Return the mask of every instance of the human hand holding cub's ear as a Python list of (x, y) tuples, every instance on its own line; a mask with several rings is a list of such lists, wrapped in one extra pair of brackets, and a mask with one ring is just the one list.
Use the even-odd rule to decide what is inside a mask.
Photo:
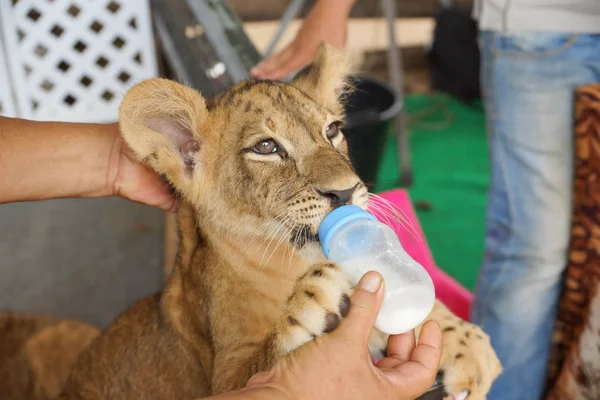
[(383, 300), (383, 283), (379, 274), (375, 272), (368, 272), (360, 281), (352, 297), (349, 314), (333, 332), (316, 338), (284, 357), (270, 371), (258, 373), (250, 379), (247, 388), (235, 394), (216, 396), (215, 400), (253, 399), (274, 400), (303, 399), (370, 400), (391, 399), (406, 400), (418, 398), (432, 386), (440, 363), (442, 340), (439, 325), (434, 321), (427, 322), (422, 328), (418, 345), (413, 332), (388, 337), (388, 356), (380, 360), (374, 365), (367, 347), (368, 338)]
[(0, 169), (3, 173), (0, 182), (0, 204), (15, 202), (65, 198), (90, 198), (110, 196), (121, 196), (130, 200), (170, 211), (174, 210), (177, 204), (168, 187), (157, 174), (144, 166), (137, 163), (130, 149), (125, 145), (120, 134), (118, 124), (77, 123), (36, 121), (0, 116)]
[(117, 132), (115, 136), (109, 158), (108, 167), (107, 180), (106, 185), (113, 195), (117, 195), (130, 200), (172, 212), (176, 211), (178, 204), (177, 200), (170, 191), (168, 186), (164, 180), (156, 174), (153, 170), (146, 166), (137, 162), (132, 151)]

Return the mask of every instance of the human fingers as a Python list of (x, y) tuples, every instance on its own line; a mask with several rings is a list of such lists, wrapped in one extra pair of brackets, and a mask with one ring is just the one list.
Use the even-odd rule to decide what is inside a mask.
[(383, 290), (384, 286), (382, 277), (378, 272), (372, 271), (368, 271), (359, 281), (351, 298), (351, 304), (348, 314), (342, 321), (340, 325), (333, 333), (337, 335), (347, 335), (349, 340), (353, 341), (357, 345), (362, 346), (367, 343), (368, 337), (372, 329), (383, 301)]
[(442, 335), (439, 325), (434, 321), (428, 321), (422, 327), (419, 341), (411, 355), (409, 362), (399, 363), (391, 368), (385, 368), (378, 363), (377, 366), (394, 387), (411, 396), (410, 398), (417, 398), (428, 390), (434, 382), (439, 368), (442, 344)]
[(123, 173), (119, 176), (117, 185), (118, 189), (118, 194), (127, 199), (147, 205), (159, 208), (165, 211), (174, 212), (178, 207), (178, 202), (171, 192), (168, 186), (155, 172), (143, 165), (131, 162), (131, 164), (122, 166)]
[(393, 368), (401, 363), (409, 361), (413, 351), (414, 351), (416, 344), (416, 340), (414, 330), (409, 330), (411, 331), (401, 334), (389, 336), (387, 346), (387, 353), (386, 357), (380, 360), (377, 364), (380, 368)]
[(410, 362), (415, 362), (421, 365), (428, 370), (438, 370), (440, 361), (442, 348), (442, 335), (439, 325), (436, 321), (430, 320), (423, 325), (418, 342), (410, 358)]
[(290, 45), (286, 49), (273, 55), (267, 59), (261, 62), (251, 69), (250, 73), (254, 78), (263, 79), (273, 79), (269, 77), (281, 69), (293, 55), (293, 51)]
[(113, 190), (114, 194), (133, 201), (147, 205), (159, 208), (165, 211), (174, 212), (178, 207), (178, 202), (171, 192), (167, 183), (149, 167), (137, 162), (131, 150), (122, 142), (119, 150), (120, 154), (114, 166), (116, 171), (113, 186)]
[(313, 52), (308, 52), (304, 50), (296, 52), (293, 52), (290, 58), (289, 58), (276, 69), (266, 74), (265, 79), (280, 80), (295, 72), (300, 70), (311, 62), (314, 56)]
[[(433, 384), (438, 371), (441, 354), (441, 332), (438, 323), (433, 321), (429, 321), (422, 326), (419, 341), (407, 362), (400, 362), (396, 359), (388, 359), (388, 361), (380, 361), (377, 366), (384, 374), (391, 384), (409, 398), (417, 398), (427, 391)], [(388, 367), (386, 363), (393, 366)]]

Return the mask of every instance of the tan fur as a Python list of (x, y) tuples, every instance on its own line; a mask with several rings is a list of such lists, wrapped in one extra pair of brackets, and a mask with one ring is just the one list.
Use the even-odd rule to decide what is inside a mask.
[[(308, 341), (335, 328), (347, 311), (352, 287), (345, 274), (337, 266), (326, 261), (314, 236), (323, 217), (335, 206), (329, 191), (356, 188), (347, 202), (367, 208), (367, 189), (354, 172), (347, 155), (347, 147), (342, 135), (330, 140), (325, 135), (326, 126), (342, 118), (340, 100), (346, 71), (343, 56), (324, 45), (314, 64), (300, 74), (291, 85), (273, 82), (245, 82), (208, 101), (194, 90), (168, 80), (152, 79), (134, 86), (123, 100), (120, 116), (121, 133), (139, 159), (167, 178), (182, 199), (178, 219), (180, 242), (175, 268), (163, 293), (140, 301), (121, 316), (79, 357), (60, 399), (193, 399), (243, 387), (253, 373), (270, 368), (277, 359)], [(453, 332), (445, 331), (443, 364), (447, 387), (458, 391), (469, 390), (476, 396), (486, 391), (499, 372), (499, 365), (487, 339), (470, 338), (465, 346)], [(438, 305), (432, 315), (444, 326), (463, 326), (474, 335), (482, 333)], [(271, 137), (286, 150), (276, 154), (260, 155), (251, 150), (254, 145)], [(375, 353), (384, 350), (386, 336), (374, 330), (370, 347)]]
[(92, 326), (81, 322), (69, 320), (60, 320), (46, 316), (5, 313), (0, 315), (0, 397), (4, 400), (50, 400), (58, 396), (66, 380), (72, 366), (83, 349), (95, 338), (99, 335), (99, 330)]

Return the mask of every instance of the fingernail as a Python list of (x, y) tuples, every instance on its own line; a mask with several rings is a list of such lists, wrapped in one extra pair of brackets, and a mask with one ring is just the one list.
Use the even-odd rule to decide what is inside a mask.
[(456, 400), (465, 400), (469, 394), (469, 392), (468, 390), (460, 393), (453, 398)]
[(361, 279), (359, 283), (359, 288), (360, 288), (368, 292), (373, 293), (377, 292), (381, 285), (382, 280), (380, 274), (372, 271), (365, 274)]

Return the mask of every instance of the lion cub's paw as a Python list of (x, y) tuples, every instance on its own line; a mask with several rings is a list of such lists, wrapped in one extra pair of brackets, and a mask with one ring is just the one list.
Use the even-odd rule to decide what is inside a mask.
[(442, 330), (443, 348), (440, 369), (444, 375), (444, 385), (447, 393), (457, 395), (468, 392), (467, 400), (484, 400), (494, 381), (502, 371), (502, 367), (490, 343), (489, 337), (477, 326), (454, 316), (454, 318), (447, 317), (442, 324)]
[(300, 277), (296, 283), (294, 290), (288, 301), (278, 325), (278, 341), (279, 349), (284, 355), (320, 335), (334, 330), (339, 324), (341, 319), (347, 315), (350, 305), (350, 296), (352, 289), (352, 285), (347, 276), (336, 264), (330, 263), (315, 264), (306, 274)]

